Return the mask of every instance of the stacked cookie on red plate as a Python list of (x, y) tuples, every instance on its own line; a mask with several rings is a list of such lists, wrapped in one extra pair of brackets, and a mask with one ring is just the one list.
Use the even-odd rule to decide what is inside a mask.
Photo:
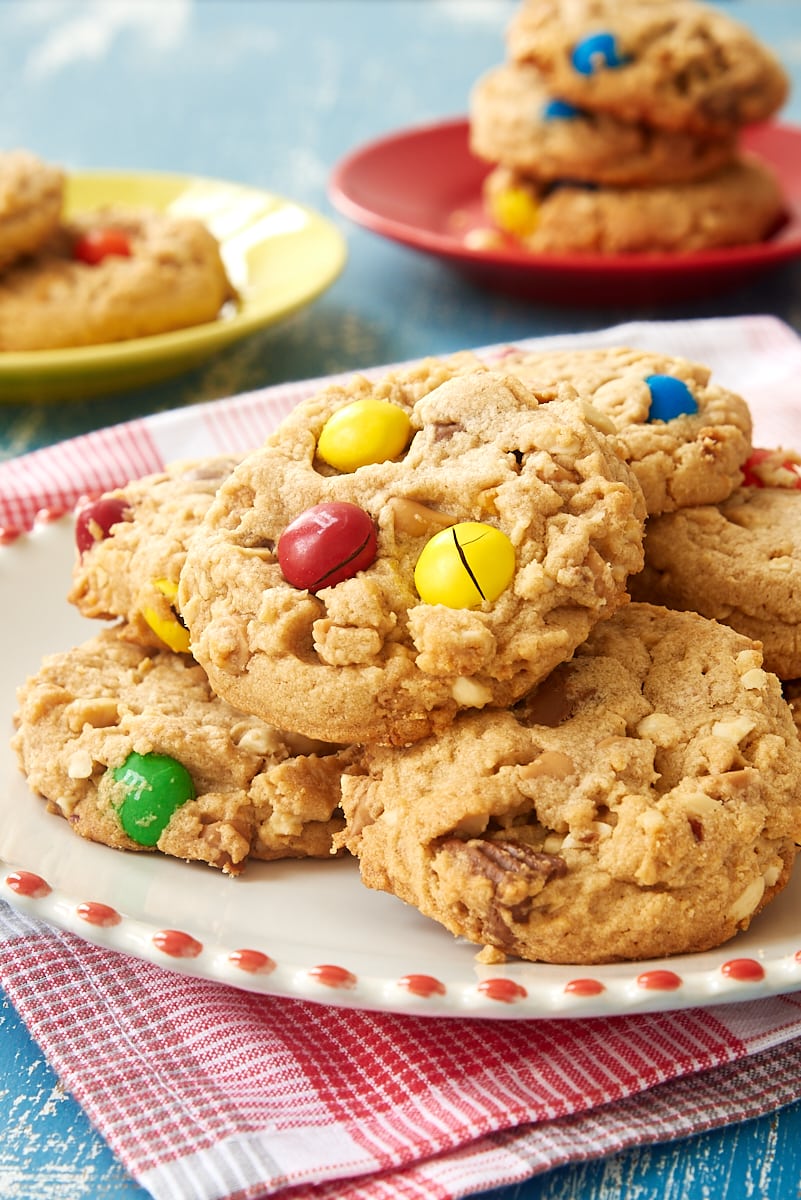
[(492, 227), (469, 235), (484, 242), (509, 236), (535, 253), (680, 253), (760, 241), (780, 224), (784, 210), (781, 189), (772, 169), (741, 148), (742, 129), (777, 112), (787, 96), (788, 79), (777, 58), (744, 27), (725, 13), (690, 0), (637, 0), (624, 6), (611, 0), (524, 0), (507, 29), (507, 60), (476, 83), (470, 101), (470, 136), (472, 152), (494, 165), (485, 183), (485, 200)]

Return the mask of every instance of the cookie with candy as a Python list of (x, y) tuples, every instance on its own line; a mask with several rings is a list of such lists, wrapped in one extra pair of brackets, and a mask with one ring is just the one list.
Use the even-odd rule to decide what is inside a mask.
[(189, 651), (189, 635), (176, 606), (178, 581), (188, 542), (222, 482), (240, 461), (234, 456), (221, 455), (173, 462), (162, 471), (129, 481), (125, 486), (82, 500), (75, 509), (76, 555), (68, 598), (85, 617), (117, 621), (118, 636), (143, 645), (180, 652)]
[(557, 380), (569, 381), (609, 422), (644, 492), (649, 516), (691, 505), (712, 504), (726, 499), (742, 480), (742, 468), (751, 451), (752, 417), (743, 397), (718, 383), (707, 366), (683, 358), (635, 348), (614, 346), (608, 349), (582, 349), (547, 351), (523, 351), (510, 347), (496, 365), (517, 376), (530, 387), (553, 386)]
[(203, 670), (187, 656), (124, 641), (106, 629), (94, 639), (44, 659), (39, 670), (19, 687), (13, 748), (32, 789), (47, 801), (49, 810), (65, 818), (77, 835), (116, 849), (150, 851), (209, 865), (236, 876), (250, 860), (331, 856), (333, 835), (344, 826), (339, 803), (341, 774), (352, 759), (348, 749), (277, 730), (260, 719), (238, 711), (213, 694)]
[(448, 725), (460, 710), (508, 705), (572, 653), (595, 624), (625, 602), (626, 577), (639, 564), (645, 509), (640, 487), (610, 437), (606, 420), (565, 384), (533, 392), (506, 372), (495, 373), (471, 357), (427, 361), (374, 382), (358, 378), (348, 387), (331, 387), (295, 407), (263, 447), (249, 455), (221, 486), (188, 548), (177, 598), (194, 656), (205, 667), (214, 690), (234, 705), (282, 727), (337, 741), (406, 744)]
[(491, 168), (484, 184), (484, 208), (490, 225), (468, 231), (468, 241), (475, 249), (509, 240), (537, 254), (593, 254), (684, 253), (759, 242), (780, 228), (787, 208), (774, 169), (742, 148), (742, 131), (752, 123), (764, 121), (780, 109), (788, 94), (788, 77), (776, 56), (743, 25), (725, 13), (691, 0), (638, 0), (622, 5), (611, 0), (522, 0), (506, 31), (507, 62), (486, 71), (472, 89), (470, 99), (470, 146)]

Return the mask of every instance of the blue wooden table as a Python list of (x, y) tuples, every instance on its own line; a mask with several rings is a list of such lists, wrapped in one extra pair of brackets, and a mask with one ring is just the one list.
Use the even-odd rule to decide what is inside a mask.
[[(0, 6), (0, 71), (3, 81), (0, 146), (24, 146), (75, 171), (97, 168), (178, 172), (230, 179), (279, 193), (320, 210), (338, 224), (347, 239), (349, 259), (341, 278), (309, 308), (219, 354), (207, 364), (175, 379), (122, 394), (63, 402), (0, 403), (0, 456), (7, 458), (110, 423), (276, 383), (535, 335), (592, 330), (624, 320), (774, 312), (801, 331), (801, 263), (790, 264), (738, 291), (670, 307), (611, 307), (599, 293), (563, 308), (484, 291), (439, 262), (357, 228), (333, 211), (325, 189), (332, 166), (351, 149), (384, 133), (464, 113), (473, 80), (503, 57), (503, 29), (515, 6), (507, 0), (119, 0), (4, 0)], [(558, 1170), (504, 1194), (504, 1200), (633, 1197), (644, 1200), (798, 1196), (801, 1192), (801, 1106), (795, 1105), (763, 1119), (671, 1145), (631, 1151), (601, 1162)], [(0, 1198), (11, 1200), (143, 1197), (52, 1072), (6, 1000), (0, 1018)], [(796, 0), (733, 0), (724, 6), (776, 49), (791, 75), (795, 88), (781, 119), (801, 126), (801, 7)]]

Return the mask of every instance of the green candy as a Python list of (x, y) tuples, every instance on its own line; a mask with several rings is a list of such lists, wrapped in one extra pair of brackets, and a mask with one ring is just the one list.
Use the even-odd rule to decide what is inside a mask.
[(187, 801), (195, 798), (196, 792), (192, 777), (182, 764), (169, 756), (152, 753), (142, 755), (133, 751), (118, 768), (113, 769), (113, 778), (125, 794), (116, 806), (124, 832), (139, 845), (154, 846), (177, 809)]

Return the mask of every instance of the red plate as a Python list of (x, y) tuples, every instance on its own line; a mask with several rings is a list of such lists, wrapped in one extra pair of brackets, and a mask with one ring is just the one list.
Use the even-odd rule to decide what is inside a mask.
[(344, 215), (378, 234), (443, 259), (487, 285), (536, 298), (571, 304), (595, 306), (634, 302), (661, 303), (697, 297), (737, 287), (768, 268), (801, 256), (801, 129), (775, 123), (754, 127), (744, 133), (743, 146), (773, 167), (787, 199), (787, 218), (775, 235), (759, 244), (679, 255), (657, 254), (604, 255), (570, 254), (533, 254), (512, 246), (475, 249), (464, 244), (465, 230), (482, 224), (481, 184), (490, 167), (468, 151), (468, 120), (461, 118), (400, 132), (369, 143), (341, 160), (332, 173), (329, 188), (330, 200)]

